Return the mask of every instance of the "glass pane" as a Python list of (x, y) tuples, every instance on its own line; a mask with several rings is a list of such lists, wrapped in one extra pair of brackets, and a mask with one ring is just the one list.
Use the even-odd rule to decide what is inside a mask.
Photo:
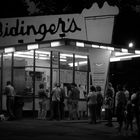
[(52, 67), (54, 68), (58, 68), (59, 66), (59, 52), (55, 51), (53, 51), (52, 54)]
[(64, 53), (60, 53), (60, 68), (63, 69), (71, 69), (72, 71), (73, 67), (73, 54)]
[(47, 51), (47, 49), (43, 48), (42, 49), (36, 50), (36, 66), (41, 67), (50, 67), (50, 51)]
[(60, 83), (72, 83), (73, 79), (73, 71), (71, 70), (61, 69), (60, 72)]
[[(50, 96), (50, 50), (49, 52), (46, 48), (42, 48), (35, 51), (35, 66), (36, 64), (35, 71), (35, 97), (36, 95), (35, 102), (35, 110), (39, 110), (39, 102), (40, 100), (38, 94), (39, 89), (39, 85), (42, 84), (44, 85), (44, 89), (49, 91), (48, 96)], [(48, 98), (47, 105), (47, 110), (49, 110), (49, 100)]]
[(80, 70), (87, 71), (88, 69), (87, 56), (81, 55), (75, 55), (75, 70)]
[(53, 85), (52, 83), (53, 87), (55, 83), (59, 83), (59, 69), (53, 69), (53, 76), (52, 81), (53, 79)]
[[(75, 71), (75, 82), (80, 89), (81, 90), (86, 90), (87, 84), (87, 72)], [(84, 98), (84, 96), (83, 92), (80, 92), (80, 98)]]
[(3, 90), (6, 85), (7, 80), (8, 81), (11, 81), (11, 72), (12, 58), (12, 54), (10, 53), (6, 53), (8, 54), (4, 54), (3, 57)]
[[(3, 84), (3, 93), (6, 85), (7, 80), (8, 81), (11, 81), (11, 70), (12, 60), (11, 62), (12, 58), (12, 54), (10, 53), (6, 53), (8, 54), (4, 54), (3, 57), (3, 82), (2, 80)], [(2, 108), (4, 110), (6, 110), (6, 96), (4, 95), (2, 99), (3, 103)]]
[(32, 99), (33, 91), (33, 68), (34, 62), (33, 64), (34, 60), (34, 52), (33, 50), (29, 51), (28, 50), (26, 51), (18, 51), (14, 53), (14, 67), (13, 72), (14, 70), (14, 77), (13, 75), (14, 80), (14, 84), (16, 89), (17, 94), (25, 96), (28, 96), (23, 100), (25, 101), (24, 104), (24, 109), (27, 110), (32, 110), (33, 106), (33, 97)]

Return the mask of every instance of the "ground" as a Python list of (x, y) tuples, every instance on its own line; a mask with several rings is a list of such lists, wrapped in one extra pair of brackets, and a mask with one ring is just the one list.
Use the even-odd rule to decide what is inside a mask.
[(31, 140), (40, 140), (45, 139), (50, 140), (55, 139), (60, 140), (92, 140), (90, 139), (99, 140), (106, 140), (104, 139), (112, 140), (125, 139), (130, 140), (128, 139), (135, 140), (139, 139), (138, 137), (129, 132), (128, 134), (118, 135), (117, 130), (116, 128), (117, 124), (116, 122), (113, 122), (114, 126), (112, 127), (108, 127), (104, 124), (107, 122), (103, 121), (101, 123), (93, 124), (88, 124), (88, 122), (86, 121), (49, 121), (45, 120), (27, 119), (22, 119), (24, 120), (8, 121), (4, 121), (0, 122), (0, 140), (26, 140), (30, 139)]

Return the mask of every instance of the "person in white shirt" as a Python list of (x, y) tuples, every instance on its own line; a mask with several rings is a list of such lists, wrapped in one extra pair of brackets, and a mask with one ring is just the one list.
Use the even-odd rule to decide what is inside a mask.
[(7, 81), (7, 84), (5, 88), (5, 91), (4, 91), (7, 97), (6, 102), (7, 112), (9, 116), (8, 120), (10, 121), (16, 119), (14, 112), (14, 108), (15, 98), (15, 94), (16, 96), (15, 90), (10, 81)]
[(96, 124), (96, 114), (97, 100), (96, 88), (93, 86), (91, 86), (90, 89), (90, 91), (88, 95), (87, 96), (88, 105), (89, 113), (90, 120), (89, 123), (92, 124), (92, 123)]
[(60, 97), (61, 93), (60, 84), (56, 83), (55, 82), (55, 86), (52, 91), (51, 96), (52, 101), (51, 106), (51, 116), (50, 120), (51, 120), (55, 119), (60, 120)]

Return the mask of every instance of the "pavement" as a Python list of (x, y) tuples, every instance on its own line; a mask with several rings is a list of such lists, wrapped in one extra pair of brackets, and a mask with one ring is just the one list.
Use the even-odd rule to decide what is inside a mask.
[(41, 120), (33, 119), (29, 118), (31, 119), (26, 119), (11, 121), (1, 121), (0, 124), (0, 140), (40, 140), (44, 139), (49, 140), (55, 139), (60, 140), (94, 140), (107, 140), (105, 139), (112, 140), (125, 140), (123, 139), (131, 140), (135, 140), (139, 139), (139, 137), (135, 135), (135, 133), (136, 128), (134, 124), (134, 131), (123, 132), (122, 134), (118, 134), (117, 128), (117, 123), (114, 119), (113, 123), (113, 127), (109, 127), (105, 125), (107, 121), (101, 121), (100, 123), (94, 124), (89, 124), (87, 120), (73, 120), (75, 121), (67, 120), (63, 120), (59, 121), (53, 120), (55, 121)]

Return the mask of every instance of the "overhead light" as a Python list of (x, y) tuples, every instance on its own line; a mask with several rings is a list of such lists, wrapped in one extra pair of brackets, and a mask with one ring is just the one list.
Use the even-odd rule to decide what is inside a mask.
[[(87, 63), (87, 61), (81, 61), (79, 62), (75, 62), (75, 66), (82, 65), (88, 64)], [(72, 67), (73, 67), (73, 63), (69, 63), (69, 66)]]
[(128, 53), (128, 49), (123, 49), (122, 47), (121, 51), (125, 53)]
[(92, 44), (92, 47), (95, 48), (99, 48), (99, 45), (96, 45)]
[(113, 62), (120, 61), (120, 58), (113, 57), (115, 58), (110, 58), (110, 62)]
[(107, 47), (105, 46), (100, 46), (101, 49), (107, 49)]
[(27, 50), (32, 50), (40, 48), (39, 47), (39, 45), (37, 44), (31, 44), (27, 45)]
[(127, 55), (131, 55), (131, 53), (127, 53), (119, 52), (115, 52), (115, 56), (122, 56)]
[(140, 54), (140, 50), (135, 50), (135, 54)]
[(113, 51), (114, 51), (114, 47), (107, 47), (108, 50)]
[(61, 62), (66, 62), (68, 60), (64, 59), (60, 59)]
[(53, 41), (55, 42), (51, 42), (51, 47), (57, 47), (61, 45), (59, 41)]
[(10, 53), (15, 52), (15, 48), (13, 47), (9, 47), (11, 48), (5, 48), (4, 51), (6, 53)]
[(77, 55), (75, 55), (75, 58), (83, 58), (87, 59), (87, 56)]
[(76, 46), (80, 47), (84, 47), (84, 43), (82, 42), (76, 42)]
[(128, 46), (130, 47), (128, 48), (133, 48), (134, 45), (131, 41)]

